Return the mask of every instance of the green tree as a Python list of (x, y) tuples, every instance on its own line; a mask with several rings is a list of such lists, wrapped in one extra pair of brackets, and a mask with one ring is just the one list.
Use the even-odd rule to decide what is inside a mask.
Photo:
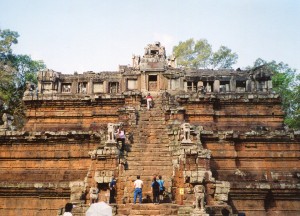
[(45, 68), (45, 64), (41, 61), (32, 60), (30, 56), (26, 55), (17, 55), (13, 53), (11, 46), (17, 43), (18, 33), (8, 30), (0, 30), (0, 80), (1, 78), (0, 87), (0, 113), (1, 117), (4, 112), (13, 115), (15, 119), (14, 123), (19, 129), (23, 125), (25, 118), (24, 110), (25, 110), (22, 100), (23, 95), (26, 88), (26, 81), (37, 83), (37, 72), (40, 70)]
[(0, 104), (2, 109), (0, 109), (0, 114), (2, 114), (3, 106), (3, 105), (7, 103), (7, 102), (11, 96), (9, 93), (10, 89), (11, 89), (15, 73), (16, 72), (13, 67), (12, 63), (10, 59), (12, 58), (12, 51), (11, 47), (12, 45), (17, 43), (18, 34), (19, 33), (8, 30), (1, 30), (0, 28), (0, 81), (1, 79), (0, 86)]
[(231, 49), (228, 48), (224, 46), (221, 46), (218, 51), (214, 52), (211, 59), (211, 64), (213, 68), (226, 69), (231, 69), (233, 64), (234, 65), (237, 62), (238, 56), (236, 53), (232, 53)]
[(8, 56), (12, 54), (12, 50), (11, 47), (13, 44), (17, 44), (18, 42), (17, 37), (18, 39), (19, 35), (17, 32), (8, 30), (9, 29), (3, 30), (0, 29), (0, 59), (10, 57)]
[(296, 69), (289, 68), (289, 65), (282, 62), (277, 63), (276, 61), (272, 61), (268, 62), (260, 58), (258, 58), (254, 63), (254, 67), (265, 65), (273, 72), (272, 80), (273, 84), (273, 90), (281, 96), (282, 100), (282, 106), (285, 113), (285, 124), (292, 128), (296, 129), (300, 129), (300, 85), (299, 87), (300, 79), (300, 75), (296, 73)]
[(237, 62), (238, 56), (236, 53), (234, 53), (228, 48), (224, 46), (221, 46), (218, 51), (214, 52), (212, 51), (212, 47), (207, 40), (203, 39), (199, 40), (195, 42), (193, 38), (192, 38), (178, 44), (178, 45), (173, 47), (173, 55), (177, 58), (177, 62), (179, 66), (196, 69), (205, 68), (203, 69), (210, 68), (224, 68), (228, 69), (233, 67), (231, 66)]
[(204, 39), (199, 40), (195, 42), (192, 38), (186, 41), (182, 42), (178, 42), (180, 43), (178, 45), (173, 47), (173, 53), (177, 59), (177, 61), (178, 65), (183, 66), (189, 68), (207, 68), (209, 65), (210, 58), (212, 54), (212, 49), (210, 44)]

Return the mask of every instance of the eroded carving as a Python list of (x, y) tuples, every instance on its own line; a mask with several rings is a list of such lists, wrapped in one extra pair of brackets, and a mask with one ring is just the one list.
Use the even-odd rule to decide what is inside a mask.
[(181, 143), (192, 143), (191, 138), (190, 140), (191, 131), (191, 127), (189, 123), (185, 123), (181, 125), (180, 129), (179, 140), (181, 140)]
[(5, 131), (5, 130), (9, 130), (11, 131), (15, 130), (15, 126), (14, 128), (13, 123), (14, 118), (13, 116), (6, 113), (4, 113), (2, 117), (2, 121), (4, 122), (3, 125), (0, 126), (0, 130)]
[(118, 143), (116, 142), (115, 133), (115, 124), (112, 123), (108, 123), (108, 132), (107, 139), (106, 143)]

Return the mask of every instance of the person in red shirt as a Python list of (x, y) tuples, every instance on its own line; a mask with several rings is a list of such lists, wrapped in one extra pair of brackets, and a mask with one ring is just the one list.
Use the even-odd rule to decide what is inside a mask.
[(147, 102), (147, 108), (149, 111), (150, 107), (151, 109), (152, 107), (153, 98), (150, 94), (149, 92), (146, 98)]

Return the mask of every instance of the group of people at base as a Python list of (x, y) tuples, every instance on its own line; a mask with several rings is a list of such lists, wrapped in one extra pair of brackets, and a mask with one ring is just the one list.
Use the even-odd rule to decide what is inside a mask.
[[(112, 212), (111, 207), (109, 207), (107, 203), (102, 201), (99, 201), (99, 190), (96, 183), (90, 187), (89, 193), (90, 201), (89, 206), (91, 207), (86, 211), (86, 216), (98, 216), (102, 215), (104, 216), (108, 216), (112, 215)], [(109, 195), (109, 204), (115, 203), (116, 202), (115, 198), (116, 192), (116, 178), (113, 176), (109, 185), (110, 194)], [(65, 206), (65, 210), (63, 216), (72, 216), (72, 210), (75, 206), (71, 203), (67, 203)], [(80, 199), (83, 200), (85, 205), (87, 193), (83, 192)], [(102, 200), (104, 200), (103, 198), (102, 196)]]
[[(162, 176), (160, 175), (159, 175), (157, 180), (157, 176), (155, 175), (151, 184), (151, 188), (153, 196), (153, 204), (158, 204), (162, 202), (163, 200), (163, 194), (165, 190), (164, 184), (164, 180), (162, 180)], [(143, 182), (140, 178), (139, 174), (134, 182), (134, 204), (136, 204), (136, 200), (138, 196), (140, 205), (142, 202), (142, 194)]]
[[(163, 200), (163, 194), (165, 190), (164, 184), (164, 180), (162, 180), (162, 176), (160, 174), (158, 177), (155, 175), (151, 184), (151, 186), (153, 197), (153, 202), (154, 204), (158, 204), (162, 202)], [(139, 174), (134, 182), (134, 204), (136, 204), (137, 197), (138, 199), (139, 197), (139, 202), (141, 205), (142, 201), (142, 196), (143, 182), (140, 178)], [(99, 192), (99, 190), (96, 182), (90, 189), (89, 191), (90, 201), (89, 205), (92, 206), (93, 204), (97, 204), (101, 203), (102, 207), (104, 202), (98, 202)], [(116, 178), (113, 176), (109, 185), (110, 194), (109, 195), (109, 204), (115, 203), (116, 202), (115, 198), (116, 192)], [(72, 210), (75, 206), (71, 203), (66, 203), (65, 208), (63, 216), (72, 216)], [(85, 201), (84, 202), (85, 204), (87, 194), (84, 191), (80, 199)]]

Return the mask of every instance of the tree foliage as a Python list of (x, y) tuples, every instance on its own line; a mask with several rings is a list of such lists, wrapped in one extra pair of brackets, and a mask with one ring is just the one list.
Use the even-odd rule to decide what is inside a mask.
[(218, 51), (214, 52), (212, 51), (212, 47), (207, 40), (203, 39), (196, 41), (192, 38), (178, 44), (178, 45), (173, 47), (173, 53), (177, 59), (178, 65), (184, 67), (197, 69), (201, 68), (224, 69), (229, 69), (233, 67), (231, 66), (237, 62), (238, 56), (236, 53), (234, 53), (228, 48), (224, 46), (221, 46)]
[(22, 98), (25, 90), (27, 81), (37, 83), (37, 71), (45, 68), (45, 64), (41, 61), (32, 60), (30, 56), (26, 55), (18, 55), (13, 53), (12, 46), (13, 44), (17, 44), (18, 40), (16, 39), (19, 37), (18, 33), (13, 31), (0, 29), (0, 92), (0, 113), (1, 117), (4, 112), (11, 114), (15, 117), (15, 124), (17, 127), (21, 127), (24, 121), (24, 107), (22, 102)]
[(0, 57), (1, 59), (7, 57), (9, 57), (12, 53), (11, 45), (16, 44), (18, 43), (17, 37), (18, 39), (19, 35), (17, 32), (8, 30), (9, 29), (3, 30), (0, 29)]
[(227, 68), (232, 68), (232, 64), (233, 65), (237, 62), (238, 56), (236, 53), (232, 53), (231, 49), (228, 48), (224, 46), (221, 46), (218, 51), (214, 52), (211, 59), (211, 64), (213, 68), (224, 68), (229, 69)]
[(268, 62), (260, 58), (258, 58), (254, 63), (254, 67), (265, 65), (273, 72), (272, 83), (273, 81), (273, 90), (281, 96), (282, 100), (282, 106), (285, 113), (285, 123), (290, 127), (296, 129), (300, 129), (300, 88), (299, 83), (300, 85), (300, 75), (296, 74), (296, 70), (289, 67), (289, 65), (282, 62), (277, 63), (276, 61), (272, 61)]

